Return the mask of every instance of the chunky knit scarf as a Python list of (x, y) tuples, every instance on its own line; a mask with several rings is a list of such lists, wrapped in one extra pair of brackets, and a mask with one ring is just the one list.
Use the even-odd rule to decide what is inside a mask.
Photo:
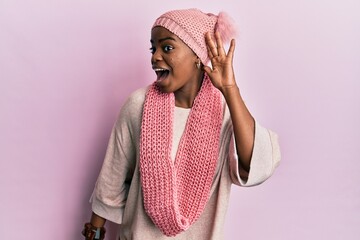
[(149, 88), (144, 105), (141, 130), (140, 151), (140, 170), (145, 210), (156, 226), (167, 236), (173, 236), (187, 229), (197, 220), (204, 209), (209, 197), (219, 151), (219, 139), (223, 115), (221, 99), (221, 94), (212, 84), (209, 78), (206, 74), (203, 83), (190, 112), (185, 129), (180, 141), (174, 164), (170, 157), (172, 145), (173, 119), (175, 100), (173, 93), (164, 93), (159, 90), (155, 83)]

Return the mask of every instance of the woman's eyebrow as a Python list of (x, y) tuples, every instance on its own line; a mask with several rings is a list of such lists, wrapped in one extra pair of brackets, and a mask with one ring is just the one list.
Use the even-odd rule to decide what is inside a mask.
[[(157, 41), (160, 42), (160, 43), (164, 41), (169, 40), (176, 41), (174, 38), (170, 37), (164, 37), (166, 38), (162, 38)], [(155, 42), (151, 39), (150, 42), (153, 43)]]

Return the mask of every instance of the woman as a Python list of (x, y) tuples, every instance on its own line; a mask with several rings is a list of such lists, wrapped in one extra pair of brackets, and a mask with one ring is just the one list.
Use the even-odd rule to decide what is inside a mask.
[[(196, 9), (167, 11), (155, 21), (151, 33), (151, 63), (157, 77), (152, 85), (134, 92), (125, 103), (113, 128), (105, 158), (91, 201), (93, 211), (90, 223), (85, 224), (83, 232), (87, 239), (103, 239), (105, 232), (104, 224), (107, 219), (120, 224), (119, 239), (207, 239), (223, 239), (223, 225), (232, 183), (242, 186), (258, 185), (270, 176), (279, 162), (280, 154), (276, 134), (262, 127), (254, 120), (243, 101), (236, 83), (232, 64), (235, 47), (235, 39), (231, 40), (228, 52), (224, 50), (223, 43), (231, 39), (235, 33), (233, 25), (226, 14), (206, 14)], [(210, 60), (212, 67), (206, 66)]]

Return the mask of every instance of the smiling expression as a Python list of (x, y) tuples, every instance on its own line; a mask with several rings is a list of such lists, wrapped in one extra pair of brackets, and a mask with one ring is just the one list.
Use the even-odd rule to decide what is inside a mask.
[(198, 59), (194, 52), (180, 39), (174, 34), (162, 27), (156, 27), (152, 29), (151, 36), (151, 46), (150, 50), (152, 54), (151, 60), (152, 66), (157, 76), (156, 83), (163, 92), (168, 92), (185, 91), (183, 90), (191, 91), (191, 89), (198, 87), (200, 70), (196, 68), (196, 63)]

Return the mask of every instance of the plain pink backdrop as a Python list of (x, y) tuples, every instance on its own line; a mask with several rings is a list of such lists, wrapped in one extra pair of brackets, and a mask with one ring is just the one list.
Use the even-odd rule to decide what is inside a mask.
[[(237, 40), (235, 63), (237, 81), (248, 107), (259, 122), (279, 134), (282, 151), (282, 163), (273, 176), (265, 184), (252, 188), (233, 187), (225, 230), (226, 239), (267, 240), (339, 239), (354, 240), (360, 237), (360, 159), (359, 154), (360, 140), (360, 4), (359, 0), (329, 1), (312, 0), (294, 1), (281, 0), (267, 1), (135, 1), (37, 0), (33, 1), (1, 0), (0, 5), (0, 225), (1, 239), (72, 239), (79, 240), (83, 223), (89, 220), (91, 210), (88, 201), (101, 166), (110, 131), (123, 102), (132, 91), (151, 83), (155, 76), (151, 69), (149, 48), (150, 27), (157, 16), (169, 9), (196, 7), (208, 12), (227, 11), (237, 22), (241, 33)], [(115, 226), (109, 223), (108, 239), (113, 239)]]

